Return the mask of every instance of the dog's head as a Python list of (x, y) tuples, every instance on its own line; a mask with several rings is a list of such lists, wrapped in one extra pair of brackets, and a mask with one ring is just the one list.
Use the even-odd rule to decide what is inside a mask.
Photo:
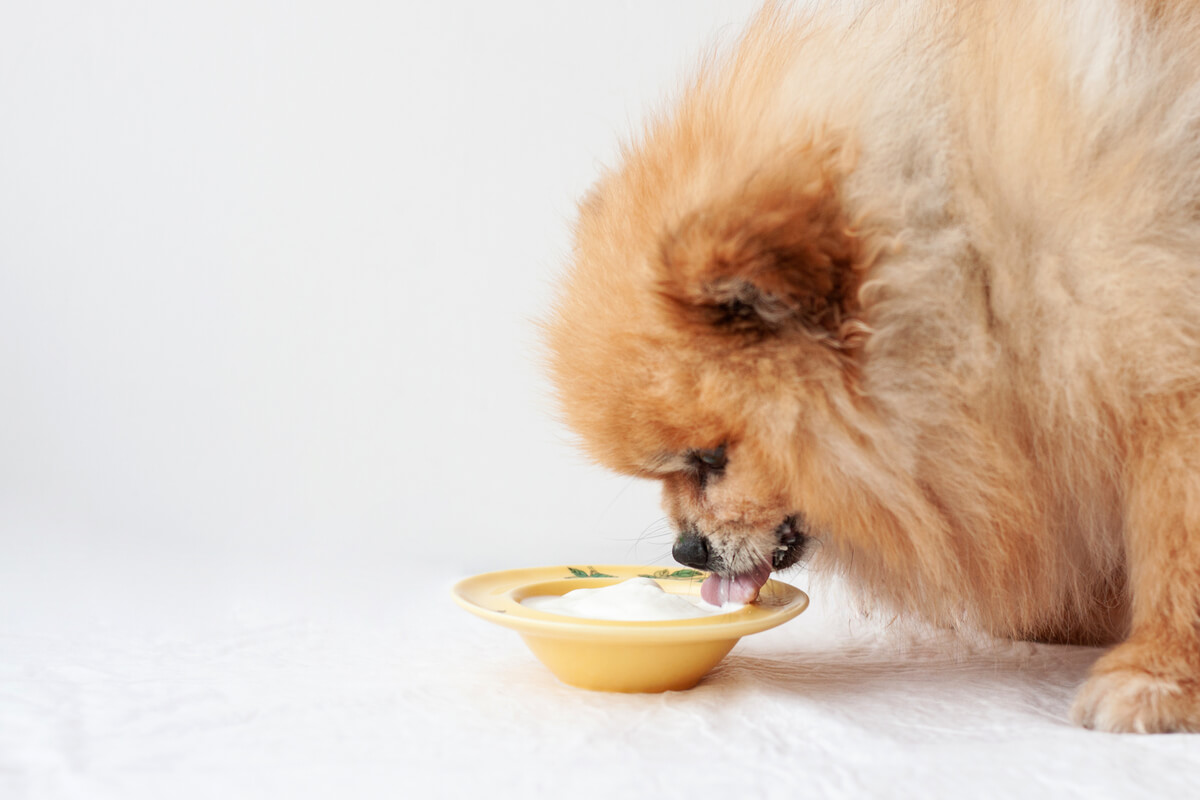
[(618, 471), (662, 481), (665, 508), (678, 533), (673, 554), (682, 563), (717, 573), (704, 587), (708, 600), (751, 601), (770, 572), (795, 564), (821, 523), (822, 481), (812, 481), (817, 440), (855, 406), (859, 346), (865, 333), (857, 292), (866, 266), (874, 257), (866, 239), (856, 233), (839, 195), (845, 152), (837, 147), (811, 145), (747, 165), (736, 152), (719, 159), (682, 141), (652, 141), (618, 171), (605, 177), (581, 207), (573, 261), (547, 329), (551, 368), (565, 417), (594, 459)]

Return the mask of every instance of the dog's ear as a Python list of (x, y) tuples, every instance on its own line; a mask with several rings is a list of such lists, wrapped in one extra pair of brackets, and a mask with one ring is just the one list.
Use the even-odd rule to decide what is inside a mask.
[(791, 329), (802, 329), (830, 343), (842, 343), (859, 312), (857, 291), (862, 272), (862, 248), (843, 211), (833, 182), (818, 178), (800, 186), (747, 186), (741, 191), (689, 215), (661, 238), (659, 258), (660, 290), (669, 310), (684, 325), (694, 327), (694, 331), (760, 338)]

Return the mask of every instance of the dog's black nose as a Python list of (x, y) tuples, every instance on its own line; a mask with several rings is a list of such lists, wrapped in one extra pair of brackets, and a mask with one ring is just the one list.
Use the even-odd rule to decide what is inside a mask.
[(709, 553), (707, 541), (705, 537), (693, 531), (685, 531), (678, 536), (673, 547), (673, 557), (680, 563), (686, 566), (701, 569), (707, 569), (709, 560)]

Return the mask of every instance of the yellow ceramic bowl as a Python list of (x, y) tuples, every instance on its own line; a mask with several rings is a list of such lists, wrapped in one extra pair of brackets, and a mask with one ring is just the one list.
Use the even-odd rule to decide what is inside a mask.
[(587, 689), (626, 692), (658, 692), (691, 688), (730, 651), (742, 636), (772, 628), (800, 614), (808, 605), (808, 596), (794, 587), (771, 579), (762, 589), (758, 602), (729, 613), (677, 620), (633, 622), (578, 618), (543, 612), (521, 605), (524, 598), (542, 595), (561, 595), (578, 588), (599, 588), (638, 576), (652, 577), (668, 592), (697, 597), (705, 574), (692, 570), (667, 570), (650, 567), (605, 565), (594, 567), (540, 567), (485, 573), (461, 581), (453, 587), (453, 597), (463, 608), (483, 618), (518, 631), (533, 652), (562, 682)]

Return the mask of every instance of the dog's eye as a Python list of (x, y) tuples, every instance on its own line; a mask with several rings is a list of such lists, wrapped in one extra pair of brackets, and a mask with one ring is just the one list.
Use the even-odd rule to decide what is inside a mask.
[(724, 444), (714, 449), (694, 450), (689, 455), (689, 459), (694, 467), (702, 473), (719, 471), (724, 469), (727, 463), (726, 448)]

